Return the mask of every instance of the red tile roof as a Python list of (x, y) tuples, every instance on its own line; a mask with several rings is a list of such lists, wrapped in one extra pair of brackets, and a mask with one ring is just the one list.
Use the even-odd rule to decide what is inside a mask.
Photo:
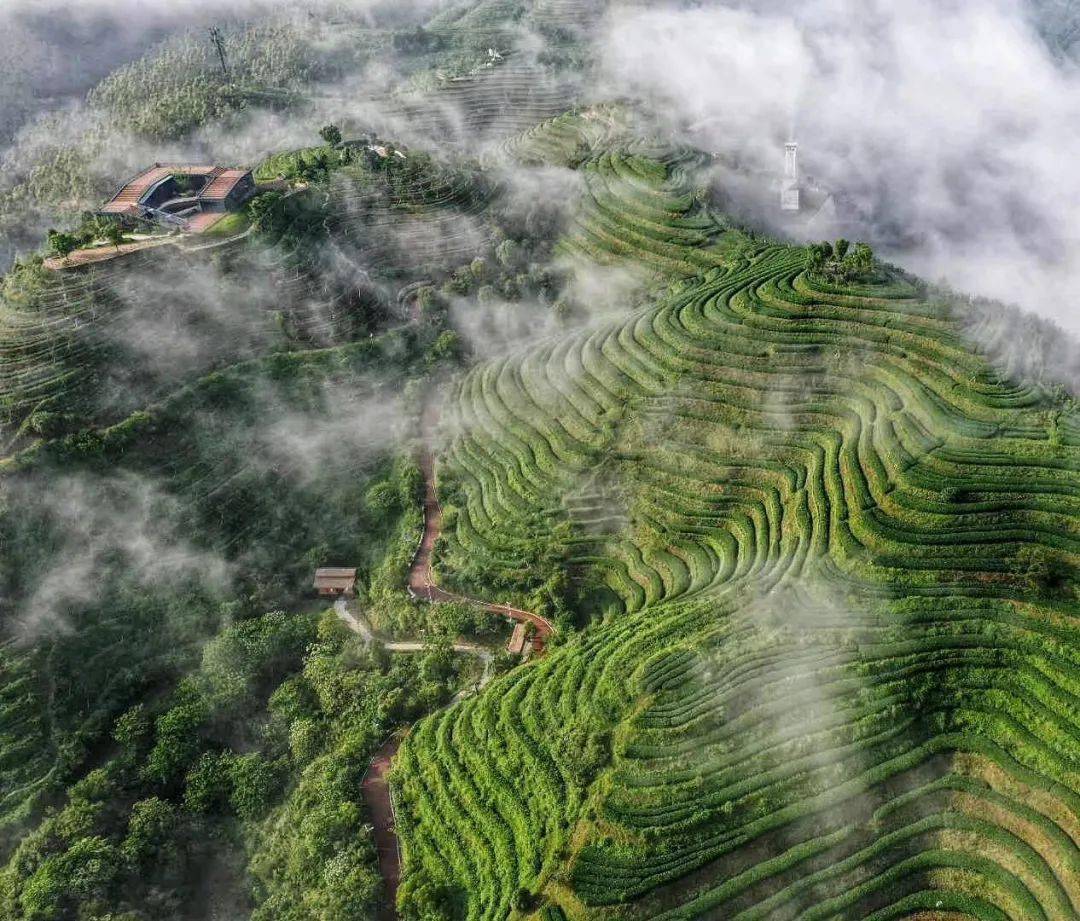
[(249, 171), (241, 169), (224, 169), (212, 176), (206, 185), (199, 193), (199, 198), (207, 200), (224, 200), (232, 191), (235, 186)]
[(170, 176), (207, 176), (209, 181), (197, 195), (202, 199), (214, 201), (224, 200), (240, 180), (248, 174), (248, 170), (199, 165), (174, 164), (170, 165), (156, 165), (144, 171), (126, 183), (114, 197), (99, 210), (105, 213), (123, 214), (131, 210), (153, 186)]
[(127, 211), (136, 204), (151, 186), (170, 175), (170, 170), (162, 167), (155, 167), (145, 171), (130, 181), (103, 207), (102, 211), (112, 213), (122, 213)]

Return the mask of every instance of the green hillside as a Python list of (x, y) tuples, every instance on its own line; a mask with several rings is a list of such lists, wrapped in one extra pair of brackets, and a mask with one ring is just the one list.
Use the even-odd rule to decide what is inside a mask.
[(567, 572), (608, 588), (604, 612), (549, 655), (414, 728), (396, 769), (406, 863), (405, 908), (435, 904), (469, 919), (524, 914), (754, 918), (913, 917), (919, 909), (982, 918), (1068, 918), (1078, 900), (1076, 645), (1080, 416), (1075, 405), (1002, 379), (962, 340), (954, 309), (899, 272), (883, 266), (858, 284), (831, 284), (807, 271), (805, 250), (764, 242), (719, 248), (703, 215), (687, 216), (681, 158), (612, 150), (584, 164), (589, 193), (566, 248), (657, 267), (680, 279), (643, 306), (548, 343), (530, 344), (470, 369), (446, 400), (452, 441), (438, 469), (454, 500), (446, 560), (472, 563), (472, 583), (529, 589), (535, 544), (557, 539)]
[[(226, 26), (234, 70), (226, 80), (203, 36), (181, 32), (103, 81), (86, 100), (101, 130), (62, 143), (0, 195), (0, 232), (37, 210), (71, 233), (97, 232), (74, 212), (96, 200), (100, 147), (122, 121), (150, 148), (288, 125), (287, 141), (249, 165), (261, 187), (218, 236), (155, 235), (149, 247), (87, 264), (26, 251), (0, 282), (0, 919), (15, 921), (488, 921), (676, 918), (1069, 921), (1080, 912), (1080, 404), (1047, 376), (1025, 379), (1041, 349), (1065, 367), (1069, 345), (1031, 322), (1016, 366), (997, 365), (1013, 330), (983, 304), (874, 258), (866, 243), (791, 244), (726, 208), (715, 156), (676, 140), (641, 102), (594, 97), (588, 42), (609, 4), (587, 0), (482, 0), (359, 13), (349, 6)], [(335, 602), (312, 591), (317, 567), (356, 567), (355, 597)]]

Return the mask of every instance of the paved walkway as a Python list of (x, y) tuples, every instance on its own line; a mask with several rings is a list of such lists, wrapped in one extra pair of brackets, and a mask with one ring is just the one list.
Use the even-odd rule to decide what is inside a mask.
[(382, 745), (373, 757), (362, 783), (362, 797), (372, 823), (380, 873), (384, 881), (387, 900), (378, 913), (379, 921), (394, 921), (397, 917), (396, 900), (401, 874), (400, 846), (396, 835), (394, 806), (387, 776), (391, 768), (393, 759), (401, 743), (400, 736), (394, 736)]

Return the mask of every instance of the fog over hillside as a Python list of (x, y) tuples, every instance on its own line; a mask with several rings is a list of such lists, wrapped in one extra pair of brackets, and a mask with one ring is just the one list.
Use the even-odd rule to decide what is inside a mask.
[(782, 143), (792, 137), (799, 141), (806, 168), (831, 188), (849, 193), (868, 214), (878, 236), (909, 241), (896, 255), (904, 264), (932, 279), (944, 278), (959, 289), (1018, 303), (1075, 331), (1080, 329), (1080, 315), (1066, 295), (1080, 284), (1080, 260), (1075, 215), (1080, 203), (1080, 174), (1065, 166), (1080, 160), (1080, 76), (1071, 62), (1055, 58), (1034, 27), (1028, 6), (1018, 0), (959, 0), (944, 4), (921, 0), (857, 3), (846, 0), (813, 0), (800, 4), (759, 2), (655, 5), (638, 12), (614, 15), (603, 48), (604, 66), (612, 87), (629, 89), (697, 130), (717, 151), (736, 146), (762, 168), (778, 170)]
[[(962, 289), (1019, 303), (1075, 330), (1080, 324), (1059, 292), (1071, 289), (1080, 271), (1071, 214), (1080, 202), (1080, 176), (1060, 167), (1080, 155), (1080, 76), (1066, 53), (1077, 25), (1075, 4), (1061, 0), (961, 0), (943, 5), (921, 0), (897, 3), (818, 0), (796, 5), (775, 0), (717, 0), (703, 4), (613, 5), (598, 40), (598, 60), (611, 95), (649, 99), (720, 151), (736, 146), (762, 169), (776, 169), (780, 144), (793, 135), (800, 142), (806, 170), (855, 198), (879, 237), (909, 243), (897, 255), (908, 267)], [(20, 152), (40, 147), (30, 123), (45, 112), (75, 108), (89, 90), (112, 70), (145, 54), (157, 43), (175, 32), (297, 9), (281, 0), (244, 0), (224, 8), (208, 0), (129, 2), (125, 0), (15, 0), (0, 11), (0, 153), (24, 130)], [(307, 16), (370, 15), (373, 20), (411, 22), (452, 3), (432, 0), (404, 4), (375, 0), (311, 0), (299, 11)], [(201, 143), (223, 152), (250, 152), (244, 138), (203, 137)], [(291, 126), (276, 118), (258, 134), (291, 138)], [(23, 168), (13, 147), (8, 178)], [(98, 170), (123, 172), (130, 167), (117, 163)]]
[(199, 0), (178, 0), (168, 3), (109, 2), (105, 0), (75, 3), (64, 0), (8, 0), (0, 10), (0, 144), (6, 145), (21, 125), (33, 115), (79, 101), (90, 88), (116, 68), (145, 54), (149, 47), (181, 29), (201, 26), (230, 17), (257, 14), (282, 4), (276, 0), (252, 0), (231, 4), (224, 11), (221, 5)]
[(0, 152), (10, 144), (17, 131), (36, 115), (76, 104), (100, 81), (116, 69), (143, 56), (162, 40), (184, 31), (290, 13), (302, 16), (367, 15), (385, 22), (413, 21), (418, 14), (439, 8), (442, 0), (412, 0), (394, 3), (387, 0), (310, 0), (300, 5), (282, 0), (240, 0), (226, 5), (208, 0), (17, 0), (8, 0), (0, 6)]
[[(149, 162), (191, 159), (253, 164), (272, 151), (308, 143), (314, 124), (341, 116), (340, 93), (325, 104), (309, 98), (301, 109), (289, 94), (312, 85), (361, 78), (371, 44), (355, 31), (374, 24), (381, 29), (416, 27), (444, 5), (440, 0), (314, 0), (301, 6), (279, 0), (242, 0), (224, 7), (206, 0), (72, 3), (68, 0), (16, 0), (0, 9), (0, 271), (17, 255), (34, 252), (47, 228), (72, 220), (81, 210), (92, 207), (117, 183)], [(223, 80), (208, 32), (213, 26), (222, 28), (230, 73)]]
[(1036, 27), (1054, 53), (1064, 57), (1070, 57), (1075, 60), (1080, 49), (1080, 5), (1074, 0), (1030, 0), (1031, 17)]
[(1080, 330), (1076, 212), (1080, 202), (1080, 0), (0, 0), (0, 921), (559, 921), (1080, 918), (1080, 710)]

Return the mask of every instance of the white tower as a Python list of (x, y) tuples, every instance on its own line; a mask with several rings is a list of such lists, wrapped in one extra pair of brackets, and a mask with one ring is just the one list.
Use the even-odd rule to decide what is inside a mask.
[(788, 142), (785, 146), (785, 157), (784, 174), (781, 186), (781, 211), (800, 211), (800, 203), (799, 174), (798, 165), (798, 147), (796, 142)]

